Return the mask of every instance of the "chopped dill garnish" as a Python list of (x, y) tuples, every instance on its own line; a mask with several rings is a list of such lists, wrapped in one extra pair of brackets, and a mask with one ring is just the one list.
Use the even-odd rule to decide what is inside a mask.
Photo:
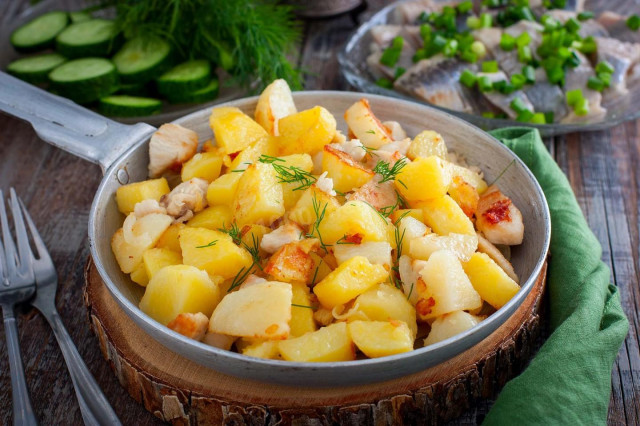
[[(401, 158), (392, 166), (387, 162), (381, 160), (377, 162), (377, 163), (373, 170), (376, 173), (382, 176), (382, 180), (378, 183), (383, 183), (389, 181), (395, 180), (398, 174), (401, 170), (407, 163), (407, 161), (405, 158)], [(406, 187), (406, 185), (400, 181), (399, 181), (402, 185)]]
[(516, 161), (514, 158), (502, 171), (493, 182), (491, 182), (488, 186), (494, 185), (506, 172)]
[(275, 162), (285, 162), (285, 160), (281, 158), (267, 155), (266, 154), (262, 154), (258, 161), (262, 162), (263, 163), (271, 164)]
[(196, 246), (196, 248), (205, 248), (215, 246), (218, 240), (214, 240), (207, 244), (206, 245)]
[(306, 189), (316, 182), (317, 178), (310, 173), (304, 170), (294, 166), (288, 166), (278, 163), (285, 161), (280, 158), (270, 156), (262, 155), (258, 161), (268, 164), (271, 164), (278, 175), (278, 179), (280, 183), (296, 183), (299, 185), (291, 190), (293, 191)]
[(252, 269), (253, 265), (252, 266), (248, 268), (242, 267), (238, 273), (234, 278), (231, 285), (227, 291), (227, 293), (231, 292), (234, 289), (239, 286), (245, 281)]
[(375, 130), (371, 129), (369, 130), (367, 130), (366, 133), (373, 134), (375, 135), (376, 134)]
[(337, 240), (335, 244), (340, 245), (353, 245), (357, 243), (353, 242), (352, 242), (347, 239), (350, 237), (345, 234), (341, 238)]
[(316, 266), (313, 277), (311, 281), (311, 285), (313, 285), (316, 283), (316, 279), (318, 274), (319, 268), (323, 261), (322, 259), (321, 259), (319, 264)]
[(312, 200), (312, 204), (316, 219), (315, 220), (306, 237), (309, 238), (318, 238), (320, 243), (321, 248), (327, 253), (328, 253), (327, 247), (331, 245), (325, 244), (319, 231), (319, 227), (325, 216), (328, 203), (325, 203), (322, 207), (317, 199), (316, 195), (314, 193)]
[(238, 227), (236, 223), (235, 222), (231, 224), (230, 228), (222, 227), (224, 228), (218, 228), (218, 230), (229, 235), (232, 239), (234, 243), (234, 244), (239, 245), (242, 243), (241, 238), (241, 231)]
[(403, 229), (401, 235), (398, 227), (395, 227), (394, 233), (395, 237), (395, 240), (397, 248), (397, 258), (399, 259), (402, 255), (402, 245), (406, 230), (406, 229), (407, 228)]
[(312, 310), (317, 310), (317, 308), (312, 306), (303, 305), (291, 303), (291, 306), (295, 307), (311, 309)]
[(398, 226), (399, 222), (410, 213), (410, 211), (406, 211), (400, 215), (393, 224), (395, 225), (393, 226)]
[(410, 291), (407, 296), (407, 300), (409, 300), (412, 294), (415, 284), (415, 282), (411, 284)]
[(252, 233), (252, 247), (243, 242), (242, 244), (251, 255), (253, 260), (253, 265), (257, 266), (261, 271), (263, 268), (261, 264), (261, 259), (259, 251), (259, 243), (258, 239), (255, 234)]

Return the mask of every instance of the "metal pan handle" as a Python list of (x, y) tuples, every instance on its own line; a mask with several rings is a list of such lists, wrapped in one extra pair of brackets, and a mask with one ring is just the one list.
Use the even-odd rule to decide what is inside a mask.
[(124, 125), (111, 120), (76, 104), (70, 100), (54, 95), (0, 71), (0, 110), (29, 122), (39, 136), (45, 141), (63, 150), (101, 166), (103, 172), (130, 147), (139, 141), (146, 138), (156, 129), (151, 126), (143, 123), (132, 125)]

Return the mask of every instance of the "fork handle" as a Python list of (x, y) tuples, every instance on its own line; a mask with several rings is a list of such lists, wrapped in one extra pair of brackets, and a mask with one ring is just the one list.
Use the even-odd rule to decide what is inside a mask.
[(24, 374), (24, 369), (20, 352), (17, 325), (14, 315), (13, 306), (3, 305), (3, 320), (7, 342), (7, 346), (11, 379), (12, 391), (14, 425), (37, 425), (38, 423), (34, 414), (31, 404)]
[(40, 310), (47, 319), (51, 326), (60, 347), (73, 383), (85, 425), (89, 426), (98, 425), (121, 425), (119, 420), (105, 396), (84, 362), (71, 338), (68, 333), (57, 311), (49, 312), (46, 310)]

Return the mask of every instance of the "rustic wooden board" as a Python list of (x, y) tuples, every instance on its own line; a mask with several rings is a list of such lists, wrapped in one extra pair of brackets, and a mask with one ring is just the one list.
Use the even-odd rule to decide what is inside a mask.
[(341, 388), (310, 388), (269, 384), (232, 377), (201, 366), (168, 350), (135, 325), (117, 304), (104, 285), (93, 263), (89, 259), (85, 272), (86, 285), (84, 296), (92, 327), (98, 338), (101, 350), (122, 385), (132, 397), (158, 418), (177, 424), (215, 424), (231, 422), (257, 424), (308, 422), (352, 424), (412, 424), (416, 422), (430, 424), (454, 419), (481, 398), (491, 398), (525, 366), (534, 350), (541, 326), (540, 311), (546, 276), (546, 265), (530, 294), (512, 317), (489, 337), (471, 349), (444, 363), (413, 375), (382, 383)]

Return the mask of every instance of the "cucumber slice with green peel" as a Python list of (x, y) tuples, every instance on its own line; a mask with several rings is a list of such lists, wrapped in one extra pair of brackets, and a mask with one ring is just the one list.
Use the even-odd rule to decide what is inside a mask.
[(158, 92), (170, 99), (171, 98), (179, 98), (183, 93), (193, 92), (206, 86), (211, 80), (211, 64), (205, 60), (193, 60), (177, 65), (158, 78), (157, 83)]
[(58, 52), (67, 57), (71, 58), (105, 56), (109, 54), (113, 49), (116, 40), (117, 30), (114, 22), (110, 20), (100, 19), (92, 19), (87, 21), (71, 24), (56, 37), (56, 48)]
[(50, 53), (19, 59), (12, 62), (7, 66), (7, 71), (11, 74), (23, 80), (33, 84), (40, 84), (48, 81), (48, 73), (66, 61), (68, 59), (57, 53)]
[(108, 116), (121, 117), (133, 117), (151, 115), (160, 112), (162, 105), (162, 101), (153, 98), (122, 95), (114, 95), (100, 99), (99, 110), (104, 114)]
[(49, 73), (49, 79), (51, 83), (51, 89), (57, 93), (74, 101), (80, 103), (89, 103), (111, 94), (117, 89), (118, 78), (115, 66), (112, 62), (107, 59), (101, 58), (82, 58), (67, 62), (59, 66)]
[(74, 12), (69, 12), (69, 17), (72, 23), (77, 23), (87, 21), (93, 19), (92, 15), (88, 12), (84, 11), (78, 11)]
[(15, 49), (21, 52), (35, 52), (53, 46), (56, 36), (67, 27), (70, 18), (66, 12), (58, 11), (53, 11), (40, 16), (18, 28), (11, 34), (10, 41)]
[(219, 87), (219, 83), (218, 79), (214, 77), (205, 87), (197, 90), (193, 92), (184, 92), (177, 95), (167, 99), (172, 103), (201, 103), (209, 101), (215, 99), (218, 95)]
[(146, 38), (137, 37), (127, 41), (118, 52), (114, 55), (113, 60), (116, 66), (121, 79), (125, 83), (144, 83), (150, 81), (169, 67), (171, 62), (171, 47), (167, 42), (159, 38), (144, 37)]

